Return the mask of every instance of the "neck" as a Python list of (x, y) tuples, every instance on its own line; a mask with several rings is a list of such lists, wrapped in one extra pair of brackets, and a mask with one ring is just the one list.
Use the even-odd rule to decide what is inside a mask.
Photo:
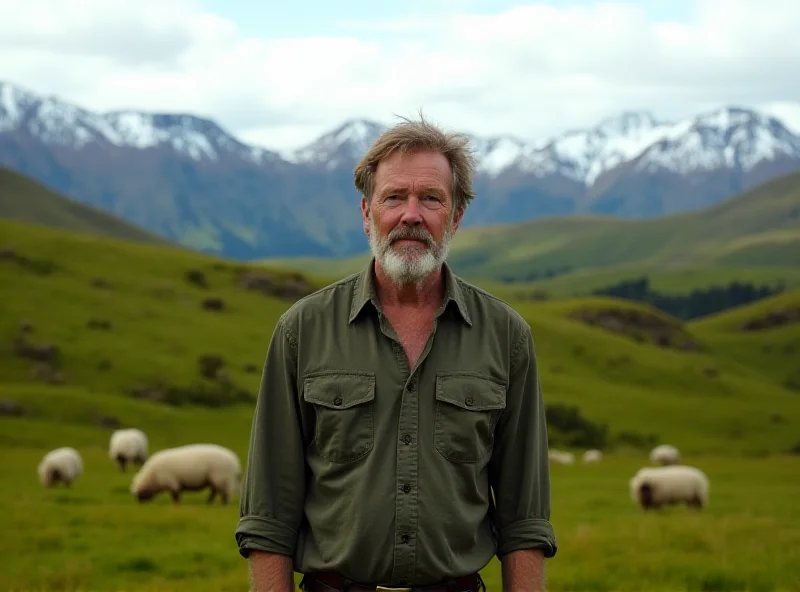
[(444, 275), (442, 265), (426, 277), (416, 282), (404, 284), (397, 284), (381, 267), (376, 259), (374, 267), (377, 295), (382, 305), (390, 307), (421, 308), (437, 307), (444, 297)]

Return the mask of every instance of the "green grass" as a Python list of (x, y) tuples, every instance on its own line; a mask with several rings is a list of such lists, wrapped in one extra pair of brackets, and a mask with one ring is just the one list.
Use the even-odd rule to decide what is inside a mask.
[[(628, 497), (627, 480), (647, 459), (622, 455), (606, 457), (599, 465), (554, 466), (552, 472), (552, 519), (560, 547), (558, 555), (547, 563), (548, 591), (714, 591), (798, 591), (797, 566), (800, 562), (800, 477), (796, 458), (689, 457), (687, 461), (705, 470), (712, 483), (709, 510), (697, 516), (679, 507), (654, 515), (643, 515)], [(204, 493), (186, 494), (180, 506), (174, 506), (163, 496), (146, 505), (136, 505), (126, 491), (132, 473), (121, 474), (105, 455), (106, 433), (96, 428), (75, 429), (85, 436), (79, 446), (87, 469), (70, 490), (45, 490), (36, 483), (35, 466), (51, 441), (61, 439), (74, 440), (66, 427), (44, 437), (54, 424), (26, 422), (26, 430), (43, 432), (40, 446), (19, 447), (4, 454), (4, 470), (0, 475), (0, 490), (6, 521), (0, 541), (0, 588), (12, 592), (51, 590), (180, 592), (243, 591), (247, 589), (247, 565), (237, 553), (233, 537), (237, 516), (236, 506), (205, 505)], [(194, 439), (207, 419), (187, 412), (183, 420), (161, 423), (187, 440)], [(499, 565), (495, 559), (482, 572), (490, 592), (501, 591)], [(241, 420), (224, 414), (215, 433), (240, 431)], [(241, 436), (230, 443), (237, 452), (244, 453)], [(168, 444), (153, 427), (157, 444)], [(109, 402), (108, 413), (123, 412)]]
[[(126, 490), (132, 474), (120, 474), (105, 454), (112, 420), (143, 428), (151, 439), (151, 450), (197, 441), (215, 441), (246, 457), (252, 402), (214, 408), (149, 402), (129, 395), (126, 389), (158, 379), (185, 386), (200, 382), (196, 361), (201, 354), (220, 353), (231, 381), (251, 394), (257, 389), (260, 367), (275, 320), (292, 302), (245, 290), (236, 284), (236, 264), (184, 251), (1, 221), (0, 243), (40, 266), (24, 266), (12, 259), (0, 259), (0, 399), (13, 399), (26, 411), (22, 417), (0, 417), (1, 499), (6, 524), (0, 536), (0, 589), (17, 591), (60, 590), (192, 591), (247, 590), (246, 562), (238, 556), (233, 538), (237, 505), (206, 507), (204, 493), (187, 494), (183, 505), (175, 508), (164, 495), (145, 507), (135, 504)], [(607, 423), (613, 437), (626, 431), (677, 444), (687, 461), (706, 470), (713, 484), (709, 511), (697, 516), (678, 508), (663, 515), (642, 515), (628, 497), (627, 480), (647, 458), (648, 447), (608, 446), (602, 465), (553, 468), (553, 519), (561, 549), (548, 568), (549, 591), (800, 590), (797, 566), (800, 562), (800, 457), (784, 454), (800, 442), (800, 392), (793, 382), (800, 345), (800, 323), (764, 331), (742, 332), (741, 324), (770, 310), (800, 303), (800, 292), (796, 291), (674, 328), (701, 344), (697, 352), (662, 348), (571, 319), (572, 312), (603, 307), (672, 320), (649, 309), (605, 297), (542, 302), (512, 302), (533, 327), (546, 402), (575, 404), (590, 421)], [(86, 472), (70, 490), (45, 490), (37, 483), (35, 466), (46, 451), (62, 444), (76, 446), (85, 457)], [(32, 362), (14, 355), (12, 341), (22, 321), (33, 324), (28, 340), (58, 345), (63, 385), (48, 384), (31, 377)], [(204, 311), (200, 302), (211, 295), (223, 298), (227, 307), (221, 312)], [(204, 270), (209, 286), (203, 289), (184, 279), (188, 269)], [(499, 590), (499, 568), (495, 561), (484, 571), (490, 590)], [(91, 318), (111, 321), (108, 332), (86, 327)], [(98, 277), (106, 287), (92, 285)]]
[(46, 226), (122, 239), (165, 245), (170, 244), (168, 240), (102, 210), (86, 205), (62, 195), (19, 173), (0, 166), (0, 218), (22, 221)]
[[(800, 272), (800, 176), (800, 172), (775, 179), (707, 209), (652, 219), (635, 220), (598, 216), (573, 216), (461, 229), (454, 238), (449, 261), (458, 273), (471, 280), (498, 282), (508, 278), (524, 281), (529, 273), (568, 268), (574, 272), (551, 281), (536, 282), (558, 294), (576, 294), (587, 282), (595, 287), (606, 284), (605, 278), (627, 279), (645, 274), (668, 279), (684, 274), (683, 286), (689, 289), (708, 284), (702, 277), (710, 269), (719, 278), (748, 279), (757, 276), (771, 282), (788, 275), (795, 286)], [(307, 258), (267, 259), (264, 264), (288, 267), (341, 278), (361, 266), (367, 254), (335, 260)]]

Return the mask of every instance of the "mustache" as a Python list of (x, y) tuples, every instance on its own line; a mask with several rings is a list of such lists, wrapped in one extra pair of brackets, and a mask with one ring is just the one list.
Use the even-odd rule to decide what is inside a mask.
[(418, 240), (423, 242), (430, 248), (434, 247), (432, 236), (425, 230), (419, 227), (412, 227), (408, 228), (399, 228), (394, 230), (389, 233), (387, 238), (390, 244), (398, 240)]

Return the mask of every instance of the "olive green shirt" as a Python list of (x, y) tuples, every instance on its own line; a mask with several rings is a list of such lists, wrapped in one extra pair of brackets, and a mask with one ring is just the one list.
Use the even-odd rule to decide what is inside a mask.
[(381, 309), (374, 288), (373, 261), (362, 271), (298, 301), (279, 319), (269, 345), (255, 411), (235, 537), (242, 557), (252, 549), (291, 555), (297, 572), (333, 570), (359, 583), (393, 586), (430, 584), (481, 570), (495, 554), (501, 558), (513, 550), (539, 548), (552, 558), (558, 549), (550, 519), (550, 479), (545, 415), (531, 331), (524, 319), (503, 301), (461, 280), (445, 265), (445, 300), (437, 313), (433, 332), (415, 368), (410, 368), (403, 348)]

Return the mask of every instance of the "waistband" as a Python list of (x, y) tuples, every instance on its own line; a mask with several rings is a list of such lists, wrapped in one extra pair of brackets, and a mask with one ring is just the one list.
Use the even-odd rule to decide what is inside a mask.
[(477, 592), (486, 590), (484, 582), (478, 573), (471, 574), (451, 579), (441, 583), (422, 586), (390, 587), (360, 584), (347, 579), (337, 573), (331, 572), (316, 572), (304, 575), (300, 588), (305, 592)]

